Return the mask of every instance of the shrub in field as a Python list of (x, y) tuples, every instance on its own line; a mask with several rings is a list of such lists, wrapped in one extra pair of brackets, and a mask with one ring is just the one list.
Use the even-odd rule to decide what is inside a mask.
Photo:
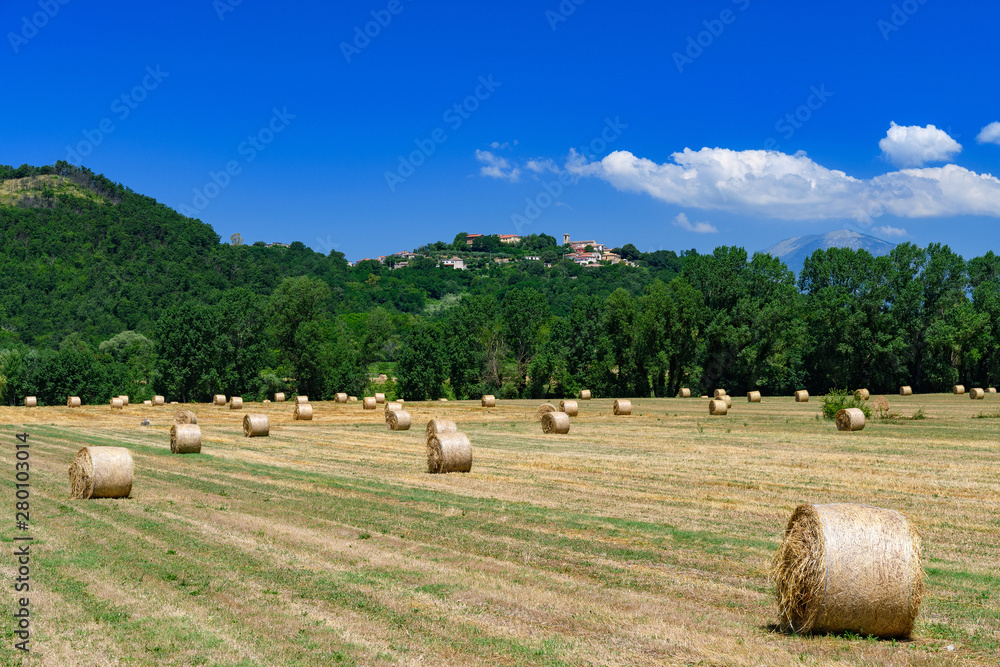
[(861, 409), (867, 419), (871, 418), (872, 412), (870, 405), (867, 401), (857, 399), (852, 393), (846, 390), (841, 390), (831, 389), (826, 395), (823, 400), (822, 414), (825, 419), (833, 420), (839, 410), (849, 408), (856, 408)]

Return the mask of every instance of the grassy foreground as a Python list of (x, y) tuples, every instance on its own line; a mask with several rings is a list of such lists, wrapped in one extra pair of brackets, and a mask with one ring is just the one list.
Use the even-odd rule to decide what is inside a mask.
[[(766, 397), (757, 405), (737, 397), (728, 416), (709, 417), (706, 399), (637, 399), (630, 417), (613, 417), (609, 398), (584, 401), (568, 435), (543, 435), (533, 413), (539, 402), (503, 401), (489, 411), (469, 402), (407, 404), (415, 426), (408, 432), (387, 432), (381, 411), (364, 413), (359, 404), (314, 403), (314, 422), (292, 422), (292, 404), (247, 404), (242, 412), (204, 405), (129, 408), (114, 415), (108, 407), (0, 408), (0, 476), (7, 515), (0, 518), (3, 587), (13, 583), (14, 493), (14, 433), (27, 430), (31, 443), (32, 654), (13, 650), (13, 591), (6, 598), (0, 659), (4, 665), (653, 665), (1000, 664), (1000, 396), (888, 396), (898, 420), (871, 421), (861, 433), (838, 433), (831, 422), (818, 419), (820, 401), (797, 405), (791, 397)], [(802, 503), (859, 502), (901, 510), (917, 525), (924, 539), (927, 592), (911, 642), (890, 642), (847, 636), (796, 637), (775, 632), (776, 610), (766, 570), (793, 507)], [(85, 445), (126, 445), (134, 456), (136, 479), (130, 500), (70, 501), (67, 471), (76, 450)], [(427, 475), (423, 427), (433, 416), (453, 418), (474, 444), (473, 470), (470, 474)], [(168, 431), (176, 408), (194, 409), (203, 433), (202, 455), (171, 456)], [(268, 413), (271, 437), (245, 439), (240, 425), (245, 412)], [(920, 409), (927, 419), (906, 420)]]

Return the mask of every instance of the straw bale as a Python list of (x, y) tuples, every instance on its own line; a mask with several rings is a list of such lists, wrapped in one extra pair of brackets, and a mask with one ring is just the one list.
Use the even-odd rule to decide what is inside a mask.
[(807, 390), (799, 390), (794, 393), (796, 403), (797, 402), (809, 402), (809, 394)]
[(904, 515), (894, 510), (854, 504), (828, 504), (824, 505), (800, 505), (793, 513), (786, 527), (783, 541), (773, 558), (770, 575), (776, 589), (780, 624), (785, 631), (798, 633), (821, 632), (848, 632), (885, 638), (909, 638), (924, 591), (924, 572), (921, 563), (921, 543), (919, 535)]
[(760, 391), (752, 391), (747, 393), (747, 398), (748, 402), (755, 403), (761, 403), (761, 395)]
[(80, 448), (69, 469), (69, 476), (71, 487), (70, 497), (74, 499), (107, 498), (125, 498), (129, 496), (132, 488), (134, 472), (132, 457), (128, 449), (121, 447), (94, 446)]
[(143, 401), (143, 405), (146, 406), (152, 406), (152, 401), (147, 399)]
[(377, 404), (382, 404), (386, 402), (386, 398), (384, 393), (375, 393), (375, 395), (374, 396)]
[(587, 389), (580, 390), (579, 400), (591, 400), (592, 396), (591, 390)]
[(908, 385), (904, 385), (900, 387), (899, 394), (902, 396), (910, 396), (913, 394), (912, 387)]
[(165, 401), (164, 396), (160, 395), (155, 395), (152, 399), (154, 406), (159, 406), (164, 405)]
[(870, 394), (869, 390), (864, 388), (854, 391), (854, 397), (858, 400), (862, 400), (866, 401), (870, 399)]
[(181, 410), (176, 413), (174, 421), (175, 424), (197, 424), (197, 418), (194, 412), (187, 410)]
[(214, 395), (213, 400), (213, 404), (217, 406), (224, 406), (227, 402), (226, 395), (217, 394), (219, 395)]
[(37, 407), (37, 398), (34, 396), (27, 396), (25, 399), (25, 407)]
[(885, 396), (877, 396), (872, 399), (872, 407), (879, 412), (888, 413), (890, 406), (889, 402)]
[(239, 410), (243, 408), (243, 401), (241, 397), (232, 396), (230, 400), (230, 410)]
[(111, 409), (116, 409), (120, 410), (124, 408), (124, 405), (121, 399), (116, 397), (111, 399), (110, 404)]
[(709, 415), (726, 415), (728, 411), (728, 407), (725, 401), (720, 399), (711, 399), (709, 402)]
[(716, 400), (721, 400), (725, 402), (728, 411), (732, 406), (732, 397), (727, 394), (722, 396), (718, 399)]
[(267, 414), (245, 414), (243, 421), (243, 428), (245, 437), (264, 437), (269, 436), (269, 426)]
[(559, 411), (565, 413), (569, 416), (578, 416), (578, 405), (577, 401), (573, 400), (561, 400), (559, 406)]
[(170, 444), (171, 452), (177, 454), (196, 453), (200, 453), (201, 449), (201, 433), (200, 428), (197, 424), (191, 423), (176, 423), (171, 426), (170, 435)]
[(986, 389), (986, 393), (991, 394), (996, 394), (997, 392), (996, 388), (994, 387), (989, 387)]
[(308, 403), (309, 401), (308, 396), (304, 395), (297, 395), (296, 398), (296, 402), (299, 403)]
[(390, 430), (397, 431), (409, 430), (411, 423), (411, 419), (409, 413), (401, 409), (390, 411), (386, 419), (387, 426)]
[(394, 410), (400, 410), (403, 408), (402, 403), (398, 402), (385, 402), (384, 414), (387, 421), (390, 412)]
[(470, 472), (472, 464), (472, 451), (471, 444), (465, 433), (459, 432), (452, 433), (439, 433), (431, 435), (427, 440), (426, 444), (428, 464), (428, 473)]
[(126, 408), (129, 404), (129, 397), (126, 395), (120, 395), (118, 398), (122, 399), (123, 404)]
[(357, 396), (349, 396), (347, 400), (348, 403), (358, 402), (359, 400)]
[(313, 409), (310, 403), (296, 403), (293, 412), (293, 416), (294, 420), (298, 420), (309, 421), (313, 419)]
[(437, 400), (440, 402), (448, 402), (449, 400), (449, 399), (445, 397), (442, 397)]
[(725, 389), (715, 389), (713, 395), (714, 398), (718, 399), (727, 394), (725, 393), (727, 393)]
[(556, 411), (556, 407), (550, 403), (544, 403), (538, 407), (536, 411), (536, 416), (540, 421), (544, 413)]
[(970, 399), (975, 400), (983, 400), (986, 394), (985, 390), (981, 388), (972, 388), (969, 393)]
[(341, 392), (335, 394), (335, 402), (340, 403), (344, 403), (348, 402), (348, 394)]
[(274, 402), (284, 402), (286, 399), (285, 393), (281, 392), (276, 392), (274, 395)]
[(961, 395), (965, 393), (965, 389), (964, 385), (959, 384), (955, 384), (957, 385), (954, 385), (952, 390), (955, 395)]
[(425, 430), (426, 440), (430, 440), (432, 436), (439, 434), (452, 433), (457, 433), (457, 428), (455, 422), (450, 420), (442, 419), (431, 419), (428, 423)]
[(547, 412), (541, 416), (541, 425), (543, 433), (548, 434), (565, 434), (569, 432), (570, 428), (570, 418), (565, 412)]
[(684, 398), (690, 398), (692, 395), (690, 388), (681, 388), (679, 392), (679, 397)]
[(613, 405), (613, 415), (620, 416), (630, 415), (632, 410), (632, 405), (629, 399), (616, 399)]
[(496, 399), (494, 395), (483, 395), (481, 398), (481, 407), (487, 408), (491, 408), (496, 406)]
[(82, 403), (80, 398), (75, 396), (69, 396), (67, 399), (67, 407), (73, 408), (76, 407), (81, 407)]
[(864, 429), (866, 423), (865, 416), (862, 410), (858, 408), (846, 408), (840, 410), (836, 413), (835, 420), (837, 429), (841, 431), (859, 431)]
[(376, 400), (374, 396), (367, 396), (369, 397), (364, 397), (363, 402), (363, 410), (376, 410)]

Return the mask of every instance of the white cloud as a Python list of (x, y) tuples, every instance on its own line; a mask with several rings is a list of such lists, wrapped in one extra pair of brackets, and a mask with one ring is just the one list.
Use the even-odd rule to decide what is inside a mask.
[(876, 234), (886, 237), (908, 237), (909, 235), (906, 229), (904, 228), (893, 227), (888, 225), (873, 228), (871, 231)]
[(1000, 180), (989, 174), (978, 174), (953, 164), (938, 167), (895, 171), (866, 180), (852, 177), (841, 171), (825, 168), (801, 153), (794, 155), (762, 150), (735, 151), (721, 148), (703, 148), (697, 151), (689, 149), (672, 154), (672, 162), (660, 164), (625, 151), (616, 151), (599, 161), (590, 162), (572, 150), (565, 166), (574, 175), (600, 178), (620, 190), (645, 193), (664, 202), (701, 210), (720, 210), (787, 220), (797, 220), (849, 218), (866, 222), (885, 214), (911, 218), (974, 215), (1000, 216)]
[(962, 150), (961, 145), (943, 131), (930, 124), (925, 127), (915, 126), (901, 126), (892, 121), (887, 136), (878, 142), (884, 156), (896, 167), (918, 167), (930, 162), (948, 161)]
[(535, 158), (529, 160), (524, 164), (525, 168), (533, 172), (538, 173), (550, 172), (557, 173), (561, 170), (554, 161), (550, 159)]
[(514, 140), (513, 142), (502, 142), (495, 141), (490, 144), (490, 147), (495, 150), (499, 150), (508, 149), (518, 145), (518, 140)]
[(475, 155), (476, 159), (484, 165), (481, 169), (481, 173), (485, 176), (507, 180), (511, 182), (518, 182), (520, 175), (520, 169), (512, 165), (507, 159), (500, 157), (489, 151), (476, 150)]
[(984, 127), (978, 135), (976, 140), (980, 143), (992, 143), (1000, 145), (1000, 122), (992, 122)]
[(717, 233), (718, 231), (716, 227), (706, 222), (691, 223), (685, 213), (679, 213), (674, 220), (673, 224), (687, 231), (695, 233)]

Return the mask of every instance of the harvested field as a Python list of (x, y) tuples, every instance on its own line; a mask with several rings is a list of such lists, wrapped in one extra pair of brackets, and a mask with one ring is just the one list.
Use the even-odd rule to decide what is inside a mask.
[[(179, 405), (198, 413), (204, 453), (171, 457), (168, 438), (175, 412), (137, 404), (113, 413), (107, 406), (0, 408), (10, 441), (19, 430), (31, 434), (32, 652), (22, 664), (259, 665), (827, 665), (995, 665), (1000, 650), (1000, 406), (949, 394), (907, 396), (892, 402), (892, 419), (871, 418), (863, 432), (843, 434), (818, 416), (822, 402), (796, 403), (791, 396), (744, 404), (724, 419), (710, 418), (702, 401), (633, 398), (630, 419), (612, 418), (612, 398), (581, 402), (570, 433), (553, 438), (539, 429), (536, 401), (503, 400), (487, 413), (478, 401), (406, 402), (414, 428), (388, 432), (382, 412), (332, 402), (313, 402), (313, 422), (295, 421), (286, 405), (246, 403), (243, 411), (207, 410), (204, 405)], [(901, 511), (922, 535), (927, 590), (910, 641), (875, 641), (848, 635), (794, 636), (777, 631), (778, 611), (767, 570), (793, 509), (803, 503), (859, 503)], [(135, 479), (129, 500), (69, 500), (67, 469), (82, 446), (123, 446), (132, 452)], [(431, 417), (452, 419), (474, 444), (474, 465), (468, 474), (428, 475), (424, 427)], [(269, 438), (243, 438), (242, 421), (246, 412), (268, 415)], [(13, 480), (14, 448), (6, 445), (1, 454), (5, 480)], [(7, 629), (2, 664), (18, 664)], [(15, 576), (10, 556), (0, 562), (6, 586)], [(8, 550), (17, 531), (10, 519), (1, 528)]]

